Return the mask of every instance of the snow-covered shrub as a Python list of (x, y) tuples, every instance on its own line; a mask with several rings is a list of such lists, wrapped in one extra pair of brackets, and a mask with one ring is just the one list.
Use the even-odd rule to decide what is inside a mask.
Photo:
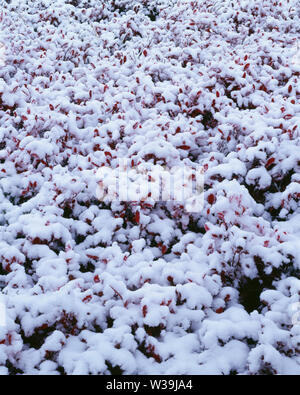
[[(300, 19), (298, 1), (160, 0), (107, 1), (89, 0), (0, 0), (0, 289), (6, 308), (6, 325), (0, 328), (0, 374), (300, 374), (300, 327), (293, 318), (300, 299), (299, 201), (300, 197), (300, 66), (297, 61)], [(183, 205), (172, 202), (101, 202), (97, 197), (98, 170), (105, 166), (116, 170), (122, 157), (129, 159), (132, 167), (147, 163), (162, 166), (202, 166), (205, 172), (205, 208), (199, 213), (188, 213)]]

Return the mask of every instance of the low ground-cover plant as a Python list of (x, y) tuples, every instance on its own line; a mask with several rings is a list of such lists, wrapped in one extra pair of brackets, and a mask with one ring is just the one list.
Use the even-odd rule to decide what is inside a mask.
[[(299, 223), (300, 175), (299, 129), (300, 125), (300, 68), (297, 43), (299, 36), (299, 6), (297, 0), (227, 1), (168, 1), (2, 0), (0, 15), (0, 76), (0, 292), (6, 307), (6, 325), (0, 327), (0, 374), (283, 374), (300, 373), (300, 327), (294, 319), (300, 298), (300, 227)], [(205, 206), (200, 213), (190, 213), (174, 202), (102, 202), (97, 199), (97, 170), (102, 167), (117, 168), (119, 158), (129, 158), (133, 167), (145, 162), (162, 166), (201, 165), (205, 172)]]

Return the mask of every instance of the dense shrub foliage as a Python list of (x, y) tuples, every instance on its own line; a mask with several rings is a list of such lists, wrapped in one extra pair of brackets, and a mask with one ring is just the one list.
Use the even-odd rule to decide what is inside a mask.
[[(0, 374), (11, 374), (300, 374), (300, 325), (292, 321), (300, 298), (300, 102), (300, 45), (300, 9), (298, 0), (234, 0), (178, 0), (108, 0), (1, 0), (0, 23), (1, 61), (0, 66), (0, 290), (7, 309), (7, 325), (0, 328)], [(171, 166), (199, 164), (205, 169), (205, 208), (199, 213), (186, 212), (183, 206), (175, 203), (115, 202), (103, 204), (96, 197), (97, 170), (103, 166), (116, 168), (119, 158), (130, 158), (132, 166), (145, 162)]]

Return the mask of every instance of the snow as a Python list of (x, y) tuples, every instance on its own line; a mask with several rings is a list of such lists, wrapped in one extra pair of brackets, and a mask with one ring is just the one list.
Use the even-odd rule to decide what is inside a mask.
[[(0, 313), (0, 375), (25, 374), (47, 375), (112, 374), (198, 374), (283, 375), (300, 373), (299, 345), (300, 341), (300, 153), (299, 5), (297, 0), (232, 1), (228, 0), (114, 0), (105, 1), (29, 0), (25, 2), (0, 0)], [(191, 197), (188, 192), (197, 173), (197, 195)], [(182, 168), (188, 170), (183, 190), (181, 174)], [(173, 181), (174, 199), (170, 188)]]

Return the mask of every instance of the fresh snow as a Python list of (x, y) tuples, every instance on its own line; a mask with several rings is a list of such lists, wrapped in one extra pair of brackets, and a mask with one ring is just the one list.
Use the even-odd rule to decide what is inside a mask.
[[(0, 0), (0, 374), (68, 375), (83, 374), (261, 375), (300, 374), (300, 70), (300, 9), (298, 0), (148, 0)], [(152, 198), (127, 202), (100, 200), (98, 183), (103, 169), (118, 169), (120, 159), (128, 159), (131, 166), (167, 167), (186, 166), (204, 169), (204, 207), (198, 212), (188, 212), (186, 202), (157, 202)], [(138, 192), (132, 188), (129, 195), (136, 197)]]

